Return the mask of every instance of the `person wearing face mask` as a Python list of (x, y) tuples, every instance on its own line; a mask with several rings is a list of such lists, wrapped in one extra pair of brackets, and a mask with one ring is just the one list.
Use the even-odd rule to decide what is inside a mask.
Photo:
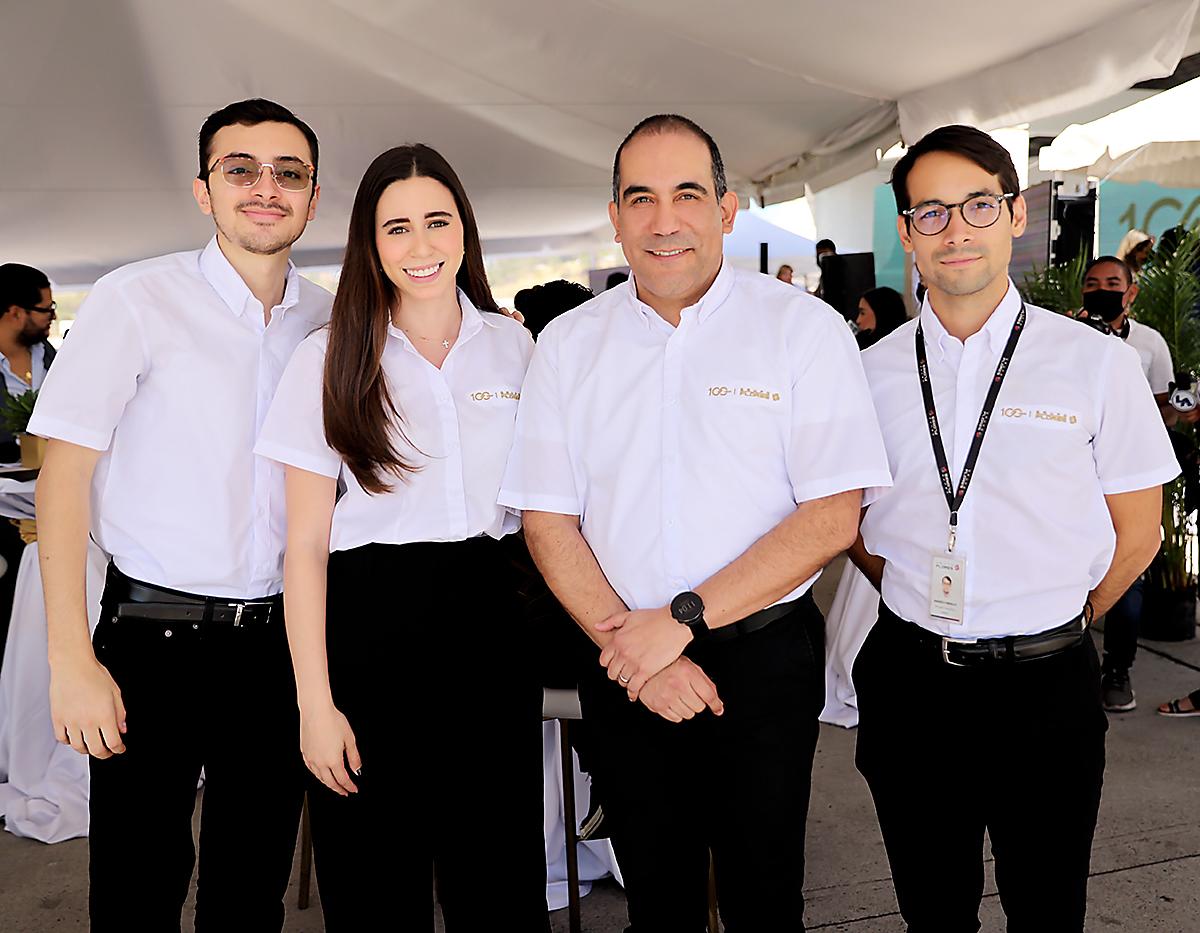
[[(1157, 402), (1162, 406), (1166, 406), (1174, 371), (1169, 348), (1164, 338), (1158, 331), (1133, 319), (1130, 315), (1130, 310), (1139, 291), (1128, 264), (1114, 256), (1102, 256), (1090, 262), (1085, 271), (1083, 285), (1083, 306), (1079, 315), (1093, 322), (1102, 323), (1137, 351), (1144, 373)], [(1164, 411), (1164, 417), (1169, 418), (1168, 411)]]
[[(1139, 291), (1127, 264), (1115, 256), (1101, 256), (1091, 262), (1085, 270), (1083, 286), (1083, 306), (1079, 316), (1101, 323), (1137, 351), (1146, 378), (1164, 419), (1172, 424), (1180, 416), (1167, 402), (1174, 373), (1169, 348), (1159, 332), (1131, 318), (1128, 313)], [(1104, 621), (1104, 652), (1101, 670), (1102, 703), (1107, 712), (1127, 712), (1136, 708), (1136, 695), (1132, 685), (1130, 673), (1136, 655), (1138, 631), (1143, 601), (1143, 579), (1139, 576), (1106, 614)], [(1183, 416), (1194, 421), (1195, 413)]]
[[(496, 504), (533, 339), (526, 329), (500, 312), (489, 290), (474, 213), (457, 174), (438, 152), (420, 143), (388, 149), (367, 168), (354, 199), (341, 278), (328, 327), (310, 334), (289, 362), (259, 438), (256, 453), (285, 465), (288, 538), (284, 569), (287, 624), (299, 699), (301, 753), (312, 775), (309, 796), (317, 875), (326, 927), (329, 932), (378, 928), (382, 916), (401, 930), (431, 929), (431, 877), (435, 877), (448, 933), (491, 929), (498, 904), (516, 931), (549, 931), (542, 818), (542, 691), (531, 658), (530, 630), (517, 618), (517, 586), (504, 539), (519, 528), (519, 514)], [(470, 805), (481, 767), (502, 806), (489, 811), (486, 832), (504, 843), (504, 857), (481, 869), (469, 840), (479, 834), (479, 815)], [(400, 830), (382, 856), (373, 842), (387, 827)]]

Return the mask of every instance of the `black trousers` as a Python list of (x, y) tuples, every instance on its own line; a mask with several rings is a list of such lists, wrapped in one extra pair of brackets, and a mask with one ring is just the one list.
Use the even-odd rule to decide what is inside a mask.
[(1090, 637), (1071, 650), (1048, 658), (967, 668), (946, 665), (938, 650), (918, 641), (917, 628), (884, 608), (852, 668), (860, 712), (855, 763), (870, 787), (887, 851), (900, 910), (910, 933), (973, 933), (979, 929), (978, 911), (984, 884), (983, 847), (985, 829), (991, 841), (997, 883), (1009, 933), (1083, 931), (1090, 853), (1102, 788), (1107, 720), (1100, 704), (1098, 660)]
[(268, 622), (235, 627), (225, 623), (185, 623), (125, 618), (114, 621), (114, 580), (118, 572), (110, 565), (101, 615), (93, 640), (97, 656), (119, 685), (127, 713), (126, 753), (104, 760), (90, 759), (90, 912), (93, 931), (178, 930), (195, 860), (192, 820), (201, 768), (206, 777), (201, 819), (196, 931), (280, 931), (299, 822), (305, 772), (299, 752), (295, 689), (281, 605)]
[(812, 765), (823, 698), (823, 660), (814, 649), (811, 632), (820, 626), (820, 612), (807, 596), (792, 613), (758, 632), (715, 644), (693, 643), (686, 653), (712, 678), (726, 707), (722, 717), (708, 711), (677, 725), (628, 700), (625, 691), (598, 668), (581, 687), (584, 719), (595, 721), (596, 754), (593, 770), (607, 816), (612, 820), (612, 840), (625, 882), (631, 928), (634, 933), (699, 933), (705, 929), (707, 880), (710, 848), (714, 861), (720, 913), (727, 933), (803, 932), (804, 845)]
[(1128, 672), (1135, 660), (1143, 606), (1144, 579), (1139, 577), (1105, 615), (1103, 645), (1104, 653), (1103, 666), (1105, 670)]
[(514, 581), (501, 543), (485, 537), (460, 542), (370, 545), (329, 555), (326, 646), (333, 699), (354, 731), (363, 764), (356, 794), (344, 799), (311, 778), (309, 798), (320, 897), (328, 933), (379, 929), (380, 918), (388, 918), (388, 930), (432, 931), (434, 874), (447, 932), (496, 930), (548, 931), (543, 810), (541, 687), (531, 666), (527, 627), (516, 614)]

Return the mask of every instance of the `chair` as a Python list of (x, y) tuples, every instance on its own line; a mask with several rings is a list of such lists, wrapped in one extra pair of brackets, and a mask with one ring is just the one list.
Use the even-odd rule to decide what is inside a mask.
[(574, 689), (546, 688), (543, 697), (543, 720), (555, 719), (559, 721), (560, 756), (562, 765), (562, 782), (568, 890), (568, 917), (570, 933), (582, 933), (581, 919), (578, 858), (577, 849), (578, 843), (574, 781), (573, 756), (569, 741), (568, 722), (582, 718), (578, 691)]

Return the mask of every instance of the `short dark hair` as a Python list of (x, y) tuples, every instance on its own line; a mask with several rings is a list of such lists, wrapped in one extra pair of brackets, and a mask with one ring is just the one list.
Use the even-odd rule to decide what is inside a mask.
[(1133, 285), (1133, 277), (1132, 272), (1127, 262), (1113, 255), (1104, 255), (1094, 259), (1085, 267), (1083, 278), (1085, 280), (1095, 267), (1101, 264), (1114, 264), (1118, 266), (1122, 269), (1125, 279), (1127, 287)]
[(268, 122), (283, 123), (296, 127), (304, 136), (310, 149), (314, 169), (313, 178), (314, 186), (316, 181), (316, 169), (319, 163), (318, 143), (317, 136), (310, 126), (291, 111), (276, 102), (260, 98), (254, 98), (232, 103), (209, 115), (204, 122), (199, 132), (198, 141), (199, 169), (198, 178), (207, 182), (209, 174), (209, 163), (213, 138), (221, 128), (234, 125), (253, 126)]
[(544, 284), (521, 290), (514, 296), (514, 307), (523, 315), (525, 325), (536, 338), (551, 320), (591, 299), (594, 295), (590, 288), (579, 283), (566, 280), (556, 280)]
[(827, 249), (836, 253), (836, 244), (830, 239), (825, 238), (816, 242), (814, 249), (815, 252), (819, 252), (823, 249)]
[(7, 263), (0, 266), (0, 315), (6, 314), (11, 306), (29, 308), (38, 304), (41, 298), (41, 290), (50, 287), (50, 282), (45, 273), (33, 267), (17, 263)]
[(612, 200), (619, 205), (620, 183), (620, 161), (623, 150), (631, 141), (640, 135), (652, 133), (659, 135), (669, 132), (688, 132), (702, 140), (707, 146), (710, 154), (715, 193), (718, 199), (722, 198), (728, 190), (724, 163), (717, 144), (711, 135), (689, 118), (676, 114), (658, 114), (643, 119), (632, 129), (619, 146), (614, 157), (612, 181)]
[[(894, 167), (890, 178), (898, 214), (902, 213), (912, 207), (907, 187), (907, 179), (915, 163), (920, 157), (933, 152), (946, 152), (964, 157), (985, 171), (998, 177), (1002, 194), (1020, 195), (1020, 182), (1009, 152), (989, 135), (974, 127), (963, 125), (947, 125), (933, 130), (908, 149)], [(1011, 217), (1013, 209), (1013, 199), (1007, 199)]]
[(609, 273), (606, 279), (605, 290), (611, 289), (628, 281), (629, 273), (620, 270)]

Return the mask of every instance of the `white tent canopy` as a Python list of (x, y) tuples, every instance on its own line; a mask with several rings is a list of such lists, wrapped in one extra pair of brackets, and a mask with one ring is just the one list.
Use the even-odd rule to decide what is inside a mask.
[(1044, 171), (1084, 171), (1088, 174), (1128, 182), (1151, 181), (1174, 187), (1200, 186), (1200, 78), (1189, 82), (1086, 124), (1072, 124), (1039, 153), (1039, 167)]
[(283, 5), (227, 0), (40, 0), (37, 4), (4, 0), (0, 84), (0, 258), (40, 265), (61, 282), (84, 281), (130, 259), (195, 246), (211, 229), (191, 201), (189, 180), (196, 172), (195, 135), (206, 114), (233, 100), (259, 95), (277, 99), (311, 122), (321, 139), (322, 205), (296, 251), (300, 263), (337, 262), (356, 183), (372, 157), (400, 141), (428, 141), (450, 158), (469, 189), (489, 249), (571, 248), (604, 226), (613, 151), (629, 128), (649, 112), (678, 111), (693, 117), (719, 140), (736, 190), (778, 200), (835, 183), (875, 166), (877, 150), (951, 120), (993, 128), (1083, 106), (1145, 79), (1170, 74), (1181, 55), (1200, 49), (1193, 25), (1198, 0), (1009, 1), (1002, 13), (985, 1), (831, 4), (822, 0), (741, 0), (737, 4), (666, 0), (650, 5), (622, 0), (291, 0)]

